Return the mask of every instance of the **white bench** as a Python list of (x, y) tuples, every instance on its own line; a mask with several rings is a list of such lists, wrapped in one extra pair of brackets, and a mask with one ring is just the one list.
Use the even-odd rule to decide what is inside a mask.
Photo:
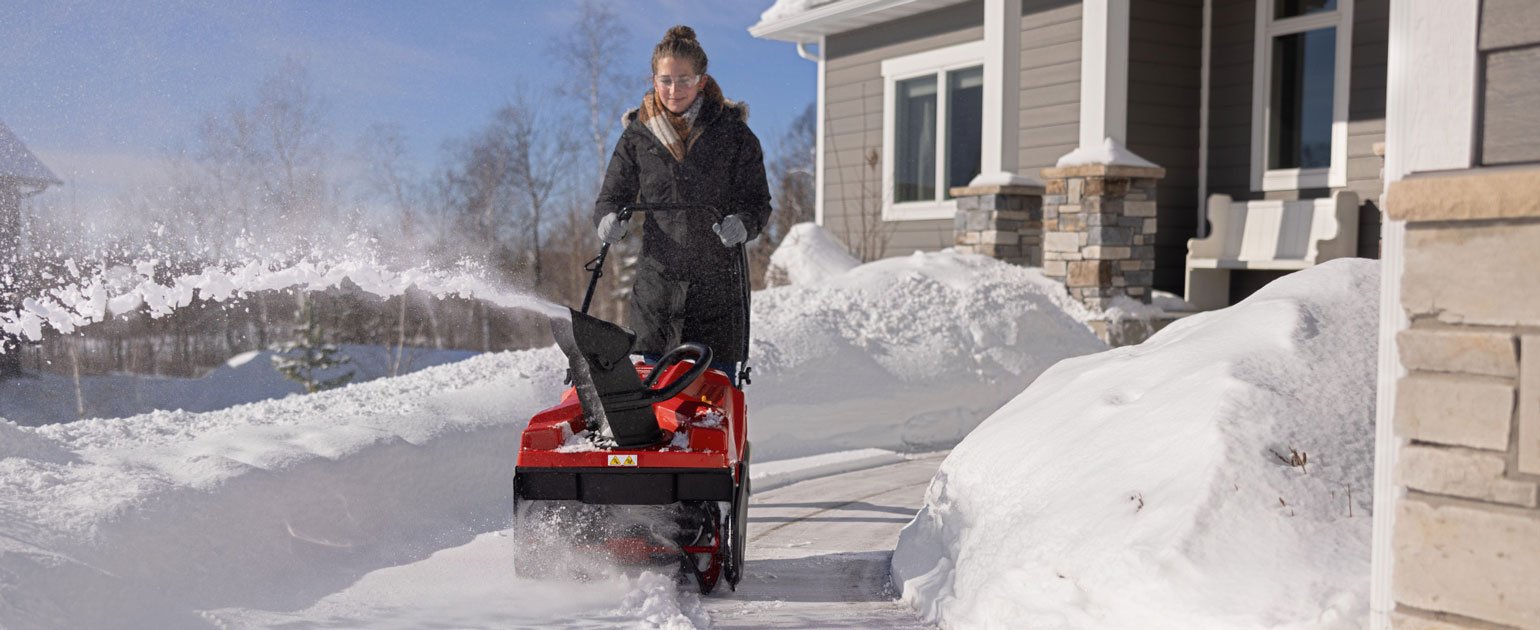
[(1207, 238), (1189, 239), (1186, 266), (1185, 300), (1204, 311), (1229, 306), (1230, 271), (1235, 270), (1300, 270), (1328, 260), (1356, 255), (1359, 214), (1359, 202), (1356, 193), (1339, 190), (1330, 198), (1291, 201), (1267, 200), (1235, 202), (1227, 195), (1212, 195), (1208, 204), (1208, 217), (1212, 230)]

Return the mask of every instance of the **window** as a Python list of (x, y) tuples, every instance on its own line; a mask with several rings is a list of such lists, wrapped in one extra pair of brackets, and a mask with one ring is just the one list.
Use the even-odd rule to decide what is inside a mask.
[(883, 218), (887, 220), (950, 219), (956, 212), (949, 190), (953, 187), (966, 186), (980, 171), (982, 159), (983, 87), (983, 42), (973, 42), (883, 61), (884, 85)]
[(1346, 134), (1351, 41), (1352, 0), (1257, 0), (1256, 39), (1254, 74), (1252, 151), (1252, 190), (1262, 191), (1341, 187), (1346, 185)]

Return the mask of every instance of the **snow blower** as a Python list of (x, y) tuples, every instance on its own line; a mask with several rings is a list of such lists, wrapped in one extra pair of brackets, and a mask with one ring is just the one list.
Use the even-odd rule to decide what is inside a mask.
[[(584, 269), (592, 273), (581, 310), (570, 310), (570, 319), (552, 318), (552, 331), (569, 364), (569, 387), (558, 405), (533, 416), (523, 433), (513, 481), (516, 547), (515, 572), (521, 576), (542, 577), (571, 568), (569, 552), (592, 554), (623, 565), (675, 566), (706, 595), (723, 580), (734, 590), (742, 575), (750, 483), (745, 400), (739, 383), (747, 384), (749, 368), (735, 364), (736, 378), (712, 366), (712, 348), (688, 341), (667, 352), (655, 365), (630, 360), (635, 334), (626, 328), (586, 315), (610, 245), (605, 244)], [(637, 211), (718, 211), (708, 206), (677, 204), (633, 204), (620, 211), (621, 220)], [(749, 289), (746, 258), (740, 243), (735, 274), (740, 286), (746, 320)], [(744, 322), (741, 357), (747, 357), (748, 325)]]

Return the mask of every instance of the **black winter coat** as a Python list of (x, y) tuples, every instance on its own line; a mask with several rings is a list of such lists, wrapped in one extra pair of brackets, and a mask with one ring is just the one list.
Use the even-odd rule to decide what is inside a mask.
[[(746, 332), (740, 329), (747, 320), (737, 270), (736, 249), (724, 246), (712, 228), (720, 217), (703, 210), (646, 213), (642, 226), (642, 249), (631, 299), (630, 327), (639, 334), (635, 352), (660, 355), (684, 340), (705, 343), (713, 349), (715, 362), (744, 361), (740, 347)], [(724, 214), (736, 214), (747, 228), (749, 240), (758, 236), (772, 212), (761, 145), (746, 123), (747, 106), (735, 103), (707, 102), (703, 106), (693, 126), (702, 131), (680, 163), (631, 110), (622, 120), (627, 124), (613, 152), (594, 211), (594, 222), (634, 201), (650, 203), (696, 203), (714, 206)]]

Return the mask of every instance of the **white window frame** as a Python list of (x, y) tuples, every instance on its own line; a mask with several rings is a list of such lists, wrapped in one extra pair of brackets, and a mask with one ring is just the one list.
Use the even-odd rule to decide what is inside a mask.
[[(1341, 188), (1346, 186), (1347, 152), (1347, 136), (1352, 48), (1353, 0), (1338, 0), (1338, 8), (1334, 11), (1277, 19), (1272, 18), (1275, 0), (1256, 0), (1256, 12), (1252, 107), (1251, 191), (1278, 191), (1317, 188)], [(1328, 27), (1336, 27), (1336, 37), (1330, 165), (1326, 168), (1267, 169), (1268, 133), (1273, 41), (1278, 36), (1294, 34)]]
[[(947, 86), (945, 74), (953, 70), (981, 66), (985, 63), (985, 47), (983, 39), (885, 60), (880, 64), (884, 83), (883, 95), (882, 218), (886, 221), (952, 219), (956, 211), (956, 199), (946, 199), (945, 180), (946, 176), (945, 147), (949, 134), (947, 128)], [(937, 200), (895, 203), (893, 199), (894, 139), (896, 118), (895, 101), (897, 82), (927, 75), (935, 75), (938, 82), (936, 169)]]

